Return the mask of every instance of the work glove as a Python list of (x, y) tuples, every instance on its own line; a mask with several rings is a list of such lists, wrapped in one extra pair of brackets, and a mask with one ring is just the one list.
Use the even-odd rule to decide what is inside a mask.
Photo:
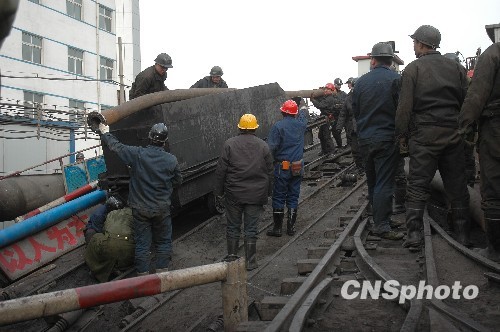
[(459, 133), (462, 137), (464, 141), (464, 142), (467, 146), (471, 147), (475, 145), (475, 135), (473, 127), (469, 125), (468, 127), (462, 128), (459, 129)]
[(409, 155), (409, 150), (407, 142), (407, 140), (405, 137), (401, 137), (399, 140), (399, 149), (401, 157), (408, 157)]
[(99, 126), (99, 130), (100, 134), (104, 134), (109, 132), (109, 126), (102, 123), (100, 123)]

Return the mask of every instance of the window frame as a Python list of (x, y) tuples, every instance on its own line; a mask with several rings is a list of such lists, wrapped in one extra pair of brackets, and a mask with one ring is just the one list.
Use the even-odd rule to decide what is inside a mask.
[[(66, 0), (66, 14), (71, 17), (80, 21), (82, 20), (83, 14), (83, 5), (82, 0)], [(79, 18), (75, 15), (77, 7), (79, 10)], [(71, 14), (70, 9), (71, 8), (73, 12)]]
[[(115, 61), (111, 59), (101, 56), (100, 57), (99, 65), (100, 67), (100, 75), (99, 79), (102, 81), (112, 81), (113, 79), (114, 69), (114, 65)], [(107, 64), (103, 65), (103, 60), (111, 62), (111, 67)], [(110, 76), (109, 78), (107, 74), (110, 72)], [(105, 75), (104, 77), (102, 76)]]
[[(24, 116), (30, 119), (37, 119), (38, 117), (36, 113), (36, 109), (38, 104), (42, 105), (44, 100), (44, 95), (39, 93), (24, 90), (23, 93), (24, 103), (23, 101), (24, 109)], [(28, 98), (28, 95), (30, 95), (30, 98)], [(37, 99), (36, 101), (37, 97), (39, 97), (38, 100)]]
[(109, 8), (102, 5), (99, 5), (99, 22), (98, 24), (99, 28), (103, 30), (108, 32), (112, 32), (113, 14), (113, 10)]
[[(68, 71), (75, 74), (80, 75), (84, 75), (84, 51), (70, 46), (68, 46)], [(79, 54), (70, 54), (70, 51), (77, 52), (81, 53), (81, 58), (78, 57)], [(71, 66), (73, 66), (73, 71), (71, 67)], [(79, 68), (80, 72), (77, 72)], [(78, 69), (78, 64), (80, 65)]]
[[(69, 111), (68, 120), (71, 122), (79, 123), (83, 123), (85, 116), (85, 111), (86, 109), (85, 102), (79, 100), (73, 99), (69, 99), (68, 102)], [(81, 113), (78, 111), (82, 111)]]
[[(34, 34), (27, 32), (22, 31), (22, 59), (29, 62), (35, 63), (42, 64), (43, 40), (43, 38)], [(34, 43), (34, 39), (38, 39), (40, 41), (38, 45)], [(29, 37), (30, 40), (28, 41), (25, 40), (25, 37)], [(35, 50), (38, 50), (39, 54), (35, 54)], [(37, 59), (34, 57), (37, 56)], [(28, 55), (29, 52), (29, 57)]]

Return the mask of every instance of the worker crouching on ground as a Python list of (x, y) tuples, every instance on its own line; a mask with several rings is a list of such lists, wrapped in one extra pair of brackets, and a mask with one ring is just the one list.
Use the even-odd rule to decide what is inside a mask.
[(168, 139), (168, 130), (165, 124), (159, 123), (153, 125), (149, 132), (149, 144), (145, 147), (131, 146), (120, 143), (115, 136), (109, 133), (109, 127), (101, 123), (98, 128), (101, 139), (129, 168), (130, 176), (128, 202), (128, 206), (132, 209), (135, 246), (135, 265), (138, 275), (148, 274), (150, 270), (151, 256), (150, 251), (153, 243), (156, 260), (155, 264), (156, 272), (167, 272), (171, 259), (172, 249), (172, 223), (170, 210), (173, 188), (181, 184), (182, 178), (179, 166), (175, 156), (165, 151), (164, 146)]
[[(112, 195), (107, 201), (102, 210), (101, 206), (97, 212), (93, 215), (85, 232), (85, 236), (87, 244), (85, 251), (85, 261), (96, 279), (100, 282), (107, 282), (115, 274), (119, 274), (119, 271), (125, 270), (133, 266), (134, 262), (134, 254), (135, 246), (132, 225), (133, 221), (132, 210), (127, 207), (123, 208), (123, 203)], [(104, 223), (100, 222), (105, 219)]]
[(306, 115), (307, 109), (305, 106), (298, 110), (297, 104), (292, 100), (286, 100), (280, 109), (283, 119), (274, 124), (270, 131), (268, 139), (268, 144), (274, 159), (274, 183), (272, 201), (274, 226), (272, 230), (267, 230), (267, 235), (278, 237), (282, 236), (282, 226), (284, 218), (284, 212), (285, 204), (288, 208), (287, 215), (287, 234), (291, 236), (295, 234), (295, 225), (297, 218), (297, 211), (300, 188), (303, 172), (303, 166), (304, 134), (307, 129), (307, 119)]
[(241, 118), (238, 125), (240, 134), (225, 141), (215, 173), (216, 180), (215, 193), (219, 200), (223, 201), (226, 209), (227, 229), (226, 231), (228, 258), (237, 257), (242, 221), (244, 224), (244, 237), (246, 264), (246, 270), (252, 270), (258, 267), (256, 256), (257, 226), (272, 189), (273, 160), (268, 145), (261, 139), (256, 136), (255, 132), (259, 126), (256, 117), (251, 114), (244, 114)]

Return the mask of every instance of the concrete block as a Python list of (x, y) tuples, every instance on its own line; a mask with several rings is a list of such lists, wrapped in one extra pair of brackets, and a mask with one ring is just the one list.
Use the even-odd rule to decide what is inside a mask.
[(281, 284), (281, 289), (280, 294), (283, 295), (290, 295), (294, 294), (297, 290), (307, 278), (308, 277), (302, 277), (298, 276), (300, 277), (290, 278), (284, 278)]
[(330, 248), (328, 247), (322, 246), (318, 246), (320, 247), (312, 247), (307, 249), (308, 251), (307, 258), (310, 259), (318, 259), (323, 257), (327, 252)]
[(262, 321), (270, 321), (274, 319), (274, 318), (285, 305), (288, 301), (289, 297), (279, 296), (269, 296), (263, 298), (260, 304), (260, 313)]
[(319, 263), (320, 259), (305, 259), (301, 260), (298, 260), (297, 263), (298, 274), (305, 274), (313, 271), (314, 269), (317, 265)]

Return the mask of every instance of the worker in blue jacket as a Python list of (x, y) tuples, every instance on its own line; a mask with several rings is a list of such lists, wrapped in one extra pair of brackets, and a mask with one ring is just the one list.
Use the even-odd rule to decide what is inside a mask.
[(167, 272), (171, 259), (172, 247), (172, 224), (170, 210), (173, 188), (181, 184), (182, 178), (177, 158), (173, 155), (165, 151), (164, 146), (168, 139), (168, 130), (165, 124), (159, 123), (153, 125), (149, 133), (150, 144), (145, 147), (131, 146), (120, 143), (116, 137), (109, 133), (109, 127), (101, 123), (98, 128), (102, 142), (106, 144), (111, 151), (115, 152), (130, 169), (130, 175), (128, 205), (132, 210), (135, 245), (135, 265), (138, 275), (148, 274), (150, 270), (151, 254), (151, 244), (155, 244), (156, 272)]
[(304, 134), (307, 129), (307, 108), (301, 103), (300, 113), (296, 102), (292, 100), (286, 100), (280, 109), (283, 118), (271, 127), (268, 139), (268, 144), (274, 159), (274, 181), (272, 201), (274, 226), (272, 230), (267, 231), (268, 236), (280, 237), (282, 234), (282, 226), (284, 218), (284, 212), (285, 204), (288, 208), (287, 215), (287, 235), (295, 235), (295, 225), (297, 217), (297, 211), (300, 188), (303, 172), (303, 166)]

